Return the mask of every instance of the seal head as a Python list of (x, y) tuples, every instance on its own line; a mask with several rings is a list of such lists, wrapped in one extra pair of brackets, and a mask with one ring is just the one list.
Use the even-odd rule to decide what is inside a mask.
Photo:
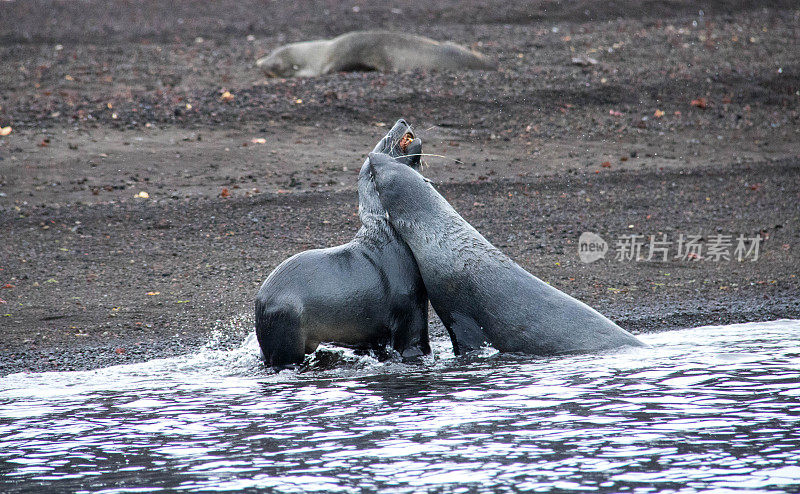
[(256, 66), (260, 68), (268, 77), (276, 77), (287, 78), (298, 72), (300, 68), (297, 64), (295, 64), (289, 55), (289, 49), (286, 47), (281, 47), (273, 52), (269, 55), (260, 59), (256, 62)]

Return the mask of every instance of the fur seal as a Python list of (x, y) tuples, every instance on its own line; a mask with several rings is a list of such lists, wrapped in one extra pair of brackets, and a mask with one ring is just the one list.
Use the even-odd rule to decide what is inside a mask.
[[(304, 251), (290, 257), (273, 270), (258, 291), (255, 301), (255, 325), (257, 338), (266, 364), (279, 368), (303, 363), (305, 354), (313, 352), (322, 341), (351, 347), (368, 348), (390, 345), (406, 359), (430, 353), (428, 334), (428, 299), (419, 271), (407, 245), (399, 239), (387, 220), (372, 182), (368, 176), (368, 161), (365, 161), (358, 178), (359, 212), (362, 225), (352, 242), (336, 247)], [(406, 121), (399, 120), (374, 150), (395, 156), (417, 154), (399, 160), (411, 169), (420, 166), (421, 141), (414, 138)]]
[(375, 182), (380, 200), (393, 227), (410, 248), (421, 272), (432, 306), (449, 332), (456, 355), (490, 343), (499, 351), (546, 355), (603, 350), (627, 345), (643, 346), (638, 339), (587, 305), (550, 286), (523, 269), (489, 242), (455, 211), (452, 207), (421, 174), (385, 154), (373, 153), (369, 155), (370, 177)]
[(317, 40), (289, 44), (278, 48), (269, 55), (258, 60), (256, 64), (267, 75), (273, 77), (312, 77), (343, 71), (367, 71), (398, 72), (418, 70), (456, 70), (473, 69), (496, 70), (497, 64), (481, 54), (462, 46), (448, 42), (439, 42), (425, 37), (402, 33), (383, 31), (355, 31), (327, 40)]

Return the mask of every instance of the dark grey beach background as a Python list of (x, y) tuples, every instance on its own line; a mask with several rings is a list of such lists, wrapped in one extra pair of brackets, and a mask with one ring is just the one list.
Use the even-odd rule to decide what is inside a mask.
[[(800, 316), (798, 271), (800, 238), (800, 58), (800, 12), (796, 2), (326, 2), (184, 1), (90, 1), (0, 1), (0, 126), (13, 129), (0, 142), (0, 372), (82, 369), (190, 352), (201, 345), (238, 343), (251, 329), (252, 296), (269, 271), (291, 253), (348, 241), (359, 226), (354, 182), (363, 156), (398, 116), (413, 122), (432, 156), (425, 172), (469, 222), (532, 273), (593, 306), (635, 333), (699, 325)], [(350, 73), (300, 80), (264, 79), (253, 66), (255, 59), (282, 44), (367, 28), (392, 28), (467, 45), (499, 60), (501, 71), (486, 73)], [(700, 233), (705, 248), (716, 234), (760, 239), (759, 260), (670, 260), (663, 262), (615, 260), (614, 241), (631, 233), (668, 239)], [(584, 265), (578, 257), (577, 239), (585, 231), (597, 233), (611, 244), (607, 259)]]

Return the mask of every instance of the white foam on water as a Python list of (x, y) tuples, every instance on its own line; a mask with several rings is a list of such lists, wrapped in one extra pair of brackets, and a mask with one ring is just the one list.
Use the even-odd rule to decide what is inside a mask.
[[(259, 358), (259, 351), (255, 333), (250, 333), (240, 346), (232, 350), (214, 350), (204, 347), (194, 353), (176, 357), (156, 359), (140, 363), (125, 364), (85, 371), (78, 371), (10, 374), (0, 379), (0, 399), (10, 399), (35, 398), (53, 400), (105, 390), (124, 391), (195, 384), (208, 385), (214, 384), (226, 389), (242, 385), (251, 386), (251, 376), (265, 376), (266, 372)], [(0, 417), (5, 412), (0, 408)]]
[[(191, 354), (84, 371), (17, 373), (0, 378), (0, 399), (16, 399), (33, 398), (51, 400), (105, 390), (122, 391), (177, 386), (185, 388), (214, 386), (234, 395), (238, 388), (251, 389), (260, 383), (293, 381), (304, 376), (294, 371), (286, 371), (276, 374), (269, 372), (261, 362), (255, 333), (251, 331), (237, 348), (230, 350), (211, 349), (211, 344)], [(719, 326), (706, 326), (641, 335), (640, 339), (650, 346), (645, 348), (627, 348), (596, 354), (524, 359), (519, 362), (524, 366), (541, 366), (544, 362), (569, 361), (573, 371), (580, 372), (586, 367), (623, 369), (650, 368), (641, 377), (674, 372), (676, 368), (652, 369), (653, 358), (668, 361), (679, 358), (685, 364), (690, 361), (719, 364), (724, 362), (741, 363), (765, 358), (759, 352), (766, 341), (772, 347), (800, 349), (800, 320), (783, 320), (756, 322)], [(382, 373), (420, 372), (420, 366), (410, 366), (393, 361), (381, 362), (367, 355), (357, 355), (353, 351), (323, 344), (321, 350), (336, 353), (346, 365), (311, 373), (315, 379), (342, 379)], [(459, 360), (454, 358), (447, 339), (433, 341), (436, 358), (422, 362), (438, 370), (444, 370), (458, 364)], [(505, 357), (493, 349), (485, 348), (472, 357), (479, 361)], [(673, 380), (674, 385), (691, 385), (699, 376)], [(24, 412), (18, 410), (4, 410), (0, 407), (0, 416), (13, 416)], [(44, 413), (46, 408), (31, 406), (26, 414)]]

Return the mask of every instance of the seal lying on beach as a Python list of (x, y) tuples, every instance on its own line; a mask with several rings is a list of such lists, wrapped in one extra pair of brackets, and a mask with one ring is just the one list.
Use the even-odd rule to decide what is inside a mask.
[[(425, 288), (409, 247), (400, 240), (388, 222), (372, 182), (368, 177), (366, 160), (358, 178), (359, 211), (362, 227), (351, 242), (337, 247), (310, 250), (299, 253), (282, 262), (268, 277), (256, 295), (255, 306), (256, 335), (265, 361), (270, 366), (282, 367), (302, 363), (305, 354), (313, 352), (322, 341), (351, 347), (368, 348), (390, 345), (406, 359), (430, 353), (428, 334), (428, 302)], [(394, 155), (417, 155), (399, 158), (398, 164), (416, 169), (420, 166), (421, 141), (414, 138), (406, 121), (399, 120), (374, 150)]]
[(368, 158), (370, 179), (376, 184), (379, 197), (393, 227), (410, 248), (421, 272), (432, 306), (449, 332), (456, 355), (489, 343), (500, 351), (544, 355), (602, 350), (628, 345), (642, 346), (639, 340), (587, 305), (548, 285), (526, 271), (490, 243), (455, 211), (449, 203), (416, 171), (381, 153), (371, 153)]
[(276, 49), (271, 54), (258, 60), (256, 64), (267, 75), (273, 77), (312, 77), (343, 71), (367, 71), (398, 72), (418, 70), (457, 70), (472, 69), (495, 70), (497, 65), (483, 55), (462, 46), (448, 42), (439, 42), (425, 37), (402, 33), (383, 31), (357, 31), (344, 34), (330, 40), (317, 40), (289, 44)]

